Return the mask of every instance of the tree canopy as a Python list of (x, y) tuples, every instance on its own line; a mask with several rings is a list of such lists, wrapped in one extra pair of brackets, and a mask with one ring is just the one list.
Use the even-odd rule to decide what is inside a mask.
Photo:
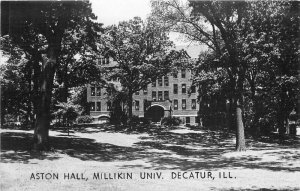
[(132, 97), (133, 93), (144, 88), (159, 77), (161, 77), (171, 71), (172, 62), (173, 63), (187, 56), (184, 51), (178, 51), (172, 50), (174, 44), (169, 40), (167, 32), (161, 25), (157, 25), (156, 22), (150, 19), (144, 22), (138, 17), (132, 18), (132, 20), (121, 22), (116, 26), (115, 25), (108, 27), (102, 39), (102, 43), (104, 47), (103, 54), (111, 56), (115, 62), (112, 66), (107, 66), (106, 68), (108, 72), (108, 78), (112, 78), (119, 79), (122, 86), (128, 94), (128, 109), (130, 118), (132, 114)]
[[(13, 56), (11, 53), (12, 49), (10, 47), (21, 49), (28, 60), (27, 64), (29, 69), (27, 72), (33, 76), (29, 85), (32, 83), (34, 95), (36, 120), (35, 121), (35, 148), (40, 149), (49, 149), (49, 143), (48, 134), (50, 123), (50, 108), (55, 77), (56, 72), (60, 73), (62, 71), (67, 74), (66, 69), (61, 69), (61, 66), (68, 68), (73, 61), (74, 55), (80, 54), (84, 56), (80, 58), (86, 67), (91, 66), (95, 63), (91, 57), (96, 55), (91, 52), (97, 50), (97, 45), (94, 43), (101, 32), (101, 24), (94, 22), (96, 18), (91, 9), (91, 4), (86, 1), (51, 1), (47, 2), (37, 1), (22, 1), (18, 2), (12, 1), (10, 2), (1, 2), (2, 24), (1, 35), (5, 38), (9, 38), (8, 43), (3, 45), (3, 49), (9, 56)], [(66, 80), (60, 80), (66, 83)]]
[[(186, 5), (176, 0), (169, 0), (165, 1), (152, 1), (153, 14), (160, 22), (165, 24), (171, 31), (178, 32), (185, 36), (188, 40), (202, 44), (206, 44), (209, 48), (209, 52), (201, 54), (195, 68), (196, 73), (194, 81), (202, 92), (203, 97), (210, 98), (213, 104), (217, 98), (221, 98), (229, 104), (227, 119), (234, 115), (236, 119), (229, 119), (229, 126), (233, 127), (237, 123), (237, 150), (244, 150), (245, 144), (243, 140), (244, 126), (262, 126), (258, 122), (265, 118), (271, 126), (270, 120), (279, 122), (272, 123), (285, 132), (285, 127), (282, 123), (287, 119), (289, 114), (296, 106), (296, 87), (298, 83), (296, 79), (296, 60), (299, 54), (298, 48), (299, 16), (299, 3), (280, 1), (273, 2), (229, 1), (198, 1), (190, 0)], [(211, 112), (223, 111), (225, 109), (218, 109)], [(259, 129), (251, 130), (260, 132)], [(271, 90), (272, 95), (268, 94)]]

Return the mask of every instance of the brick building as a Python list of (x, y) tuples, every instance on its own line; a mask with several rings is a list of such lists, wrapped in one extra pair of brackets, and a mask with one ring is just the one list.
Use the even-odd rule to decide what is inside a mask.
[[(197, 113), (199, 109), (199, 105), (197, 102), (197, 91), (195, 87), (191, 85), (191, 72), (188, 70), (180, 70), (177, 75), (168, 75), (158, 79), (153, 83), (148, 85), (145, 89), (135, 93), (133, 96), (133, 115), (141, 117), (149, 118), (153, 121), (157, 122), (161, 120), (161, 118), (168, 116), (175, 116), (180, 118), (185, 124), (195, 124), (197, 121)], [(87, 94), (87, 101), (91, 103), (90, 111), (90, 115), (99, 120), (109, 118), (111, 103), (109, 96), (104, 88), (88, 85)], [(120, 82), (115, 81), (113, 82), (117, 88), (121, 88)]]
[(161, 117), (171, 116), (175, 116), (180, 118), (184, 123), (191, 124), (196, 124), (197, 112), (199, 109), (199, 105), (197, 102), (197, 92), (195, 87), (191, 85), (191, 72), (188, 70), (181, 70), (175, 75), (168, 75), (158, 79), (153, 83), (148, 85), (147, 89), (136, 92), (133, 96), (134, 103), (133, 112), (134, 115), (141, 117), (151, 118), (152, 121), (160, 121)]
[[(199, 109), (199, 105), (197, 101), (197, 92), (196, 87), (192, 86), (191, 76), (192, 74), (190, 70), (179, 70), (177, 74), (172, 74), (161, 77), (151, 84), (148, 84), (147, 88), (135, 93), (133, 96), (133, 104), (132, 113), (136, 116), (148, 118), (155, 122), (159, 122), (163, 117), (172, 116), (179, 117), (184, 124), (194, 124), (198, 123), (197, 116)], [(89, 114), (97, 120), (108, 119), (111, 106), (111, 101), (109, 96), (104, 88), (91, 85), (88, 85), (87, 92), (87, 100), (91, 105)], [(112, 60), (104, 59), (100, 60), (109, 67), (117, 64)], [(114, 84), (117, 89), (122, 88), (120, 83), (116, 80), (109, 82)]]

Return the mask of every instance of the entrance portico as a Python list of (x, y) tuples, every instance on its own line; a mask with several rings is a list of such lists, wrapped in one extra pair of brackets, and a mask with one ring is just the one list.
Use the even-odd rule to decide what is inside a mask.
[(172, 104), (168, 101), (164, 101), (162, 102), (151, 102), (150, 106), (147, 107), (145, 111), (144, 117), (147, 118), (151, 119), (151, 121), (155, 122), (159, 122), (163, 117), (167, 117), (171, 115), (171, 109), (170, 111), (171, 105)]

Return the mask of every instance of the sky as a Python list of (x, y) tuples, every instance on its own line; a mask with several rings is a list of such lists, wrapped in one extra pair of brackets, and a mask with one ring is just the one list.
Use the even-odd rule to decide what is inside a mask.
[[(97, 21), (104, 24), (104, 26), (107, 26), (115, 24), (117, 25), (120, 21), (126, 21), (138, 16), (145, 20), (148, 15), (150, 14), (151, 10), (151, 6), (150, 1), (152, 0), (89, 0), (92, 4), (92, 9), (94, 14), (98, 17)], [(177, 37), (176, 36), (178, 35), (172, 34), (171, 34), (170, 38), (174, 41), (175, 41)]]
[[(151, 7), (150, 0), (90, 0), (92, 7), (93, 13), (98, 17), (97, 21), (104, 24), (104, 26), (108, 26), (113, 24), (117, 24), (121, 21), (126, 21), (131, 19), (136, 16), (140, 17), (144, 20), (149, 15), (151, 11)], [(191, 47), (188, 43), (178, 40), (180, 35), (175, 33), (170, 33), (170, 39), (174, 42), (177, 47), (188, 47), (188, 50), (193, 49), (190, 56), (195, 57), (199, 54), (194, 55), (194, 52), (198, 52), (203, 49), (203, 46), (199, 47), (199, 46), (195, 47), (195, 46)], [(199, 49), (199, 51), (196, 50)]]
[(150, 4), (150, 0), (89, 0), (92, 4), (92, 9), (94, 13), (98, 16), (98, 21), (106, 26), (114, 24), (118, 24), (121, 21), (125, 21), (131, 19), (136, 16), (138, 16), (144, 19), (146, 18), (148, 14), (150, 14), (151, 9)]

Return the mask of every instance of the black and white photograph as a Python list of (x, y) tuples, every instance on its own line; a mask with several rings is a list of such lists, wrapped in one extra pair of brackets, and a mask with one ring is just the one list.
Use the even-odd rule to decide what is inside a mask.
[(0, 191), (94, 191), (258, 191), (300, 191), (300, 120), (300, 1), (278, 0), (222, 0), (62, 0), (52, 0), (14, 1), (0, 0), (1, 13), (0, 56)]

